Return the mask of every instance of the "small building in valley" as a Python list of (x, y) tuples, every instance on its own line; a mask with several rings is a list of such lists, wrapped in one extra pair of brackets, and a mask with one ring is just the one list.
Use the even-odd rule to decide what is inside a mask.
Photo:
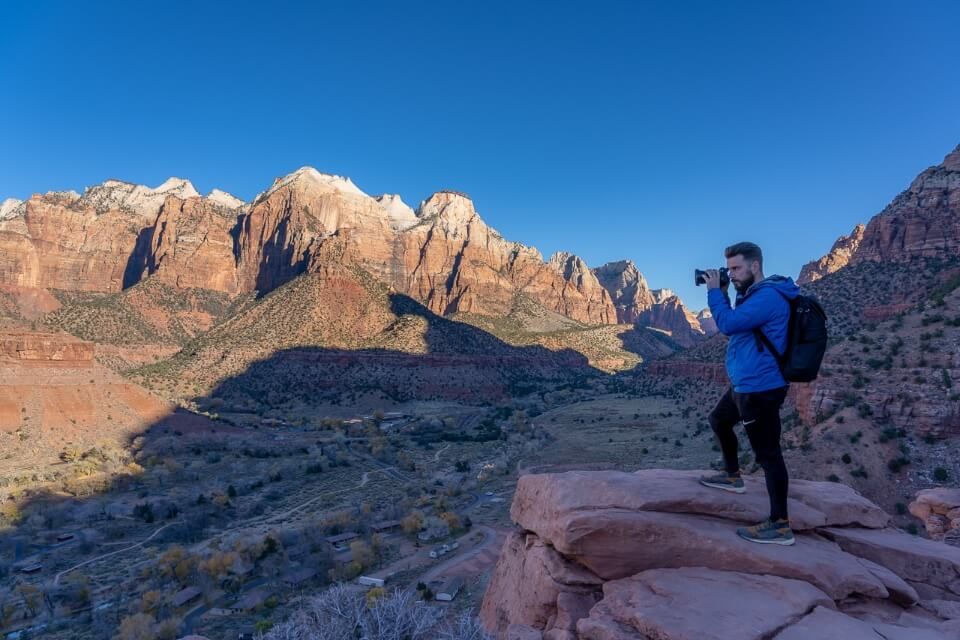
[(316, 575), (317, 571), (311, 568), (304, 568), (286, 573), (282, 576), (281, 580), (286, 587), (295, 587), (300, 586), (307, 582)]
[(179, 608), (184, 606), (198, 598), (202, 593), (199, 588), (192, 586), (183, 589), (175, 594), (171, 600), (171, 603), (174, 608)]
[(445, 582), (436, 593), (436, 600), (441, 601), (452, 601), (456, 596), (463, 585), (463, 578), (460, 576), (454, 576)]

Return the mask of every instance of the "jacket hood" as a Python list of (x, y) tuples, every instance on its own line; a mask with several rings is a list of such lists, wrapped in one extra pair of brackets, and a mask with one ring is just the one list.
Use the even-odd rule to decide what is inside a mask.
[(791, 277), (778, 275), (771, 275), (762, 280), (751, 285), (747, 291), (741, 297), (738, 293), (737, 299), (740, 301), (762, 288), (772, 287), (789, 299), (791, 300), (800, 294), (800, 287), (795, 283)]

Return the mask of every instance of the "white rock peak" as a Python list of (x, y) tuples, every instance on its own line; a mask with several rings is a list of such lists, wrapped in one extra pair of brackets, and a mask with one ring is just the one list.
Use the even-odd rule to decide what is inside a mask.
[(183, 198), (196, 197), (200, 195), (189, 180), (174, 177), (170, 177), (163, 183), (150, 191), (155, 194), (176, 195)]
[(413, 209), (403, 202), (399, 195), (389, 194), (384, 194), (375, 198), (378, 203), (383, 207), (388, 217), (391, 227), (398, 231), (403, 231), (415, 225), (420, 221)]
[(463, 193), (452, 191), (438, 191), (421, 203), (417, 211), (418, 217), (422, 219), (437, 217), (442, 228), (452, 231), (466, 226), (471, 223), (478, 223), (486, 227), (474, 208), (472, 200)]
[(190, 181), (172, 176), (160, 185), (154, 188), (113, 179), (107, 180), (100, 184), (87, 188), (81, 198), (87, 204), (94, 207), (99, 212), (115, 209), (130, 210), (146, 216), (152, 216), (157, 213), (168, 196), (174, 196), (184, 199), (200, 196)]
[(312, 167), (304, 166), (292, 173), (279, 179), (267, 190), (258, 194), (254, 200), (256, 202), (270, 195), (278, 189), (291, 183), (303, 181), (313, 186), (326, 190), (330, 190), (348, 194), (369, 197), (353, 183), (349, 177), (322, 173)]
[(237, 209), (243, 207), (246, 203), (238, 198), (227, 192), (217, 189), (212, 189), (206, 198), (229, 209)]
[(12, 198), (4, 199), (0, 206), (0, 220), (10, 219), (18, 215), (18, 209), (23, 202), (22, 200)]

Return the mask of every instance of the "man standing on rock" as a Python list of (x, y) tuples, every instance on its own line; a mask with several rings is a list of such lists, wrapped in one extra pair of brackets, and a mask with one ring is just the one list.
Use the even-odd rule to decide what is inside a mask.
[[(738, 493), (746, 492), (738, 461), (738, 441), (733, 426), (742, 421), (758, 464), (763, 468), (770, 501), (770, 518), (758, 525), (736, 529), (739, 536), (750, 541), (769, 544), (792, 545), (796, 542), (789, 523), (787, 507), (788, 475), (780, 444), (781, 424), (779, 411), (789, 388), (776, 359), (754, 332), (761, 330), (781, 354), (785, 351), (790, 310), (789, 301), (801, 292), (791, 278), (777, 275), (765, 277), (762, 268), (763, 257), (760, 247), (750, 242), (741, 242), (725, 249), (729, 282), (722, 284), (718, 270), (707, 270), (708, 304), (719, 331), (729, 337), (726, 355), (726, 367), (732, 386), (727, 390), (709, 416), (710, 425), (720, 441), (725, 465), (725, 473), (700, 478), (703, 485)], [(735, 308), (731, 308), (727, 290), (730, 281), (737, 291)]]

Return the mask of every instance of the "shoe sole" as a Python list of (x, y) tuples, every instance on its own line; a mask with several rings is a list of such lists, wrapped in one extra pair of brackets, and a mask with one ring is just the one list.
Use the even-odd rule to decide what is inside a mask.
[(752, 538), (742, 535), (738, 533), (738, 536), (745, 540), (756, 543), (763, 544), (774, 544), (784, 546), (791, 546), (795, 544), (796, 540), (795, 538), (787, 540), (763, 540)]
[(700, 479), (700, 484), (707, 487), (715, 488), (734, 493), (741, 494), (745, 493), (746, 491), (745, 487), (731, 487), (727, 485), (723, 485), (711, 483), (701, 480)]

